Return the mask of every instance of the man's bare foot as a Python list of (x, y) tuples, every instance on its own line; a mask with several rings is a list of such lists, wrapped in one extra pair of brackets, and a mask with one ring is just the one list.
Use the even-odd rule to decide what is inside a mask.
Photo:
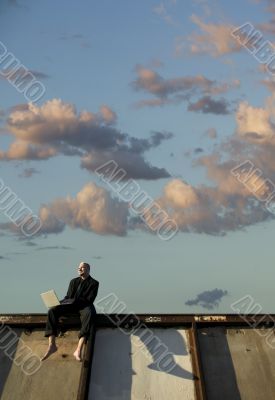
[(81, 356), (81, 351), (77, 349), (76, 349), (74, 353), (73, 354), (76, 360), (78, 361), (82, 361)]
[(49, 345), (47, 352), (45, 354), (41, 359), (41, 361), (43, 361), (49, 357), (51, 355), (57, 351), (57, 347), (56, 344), (53, 344)]

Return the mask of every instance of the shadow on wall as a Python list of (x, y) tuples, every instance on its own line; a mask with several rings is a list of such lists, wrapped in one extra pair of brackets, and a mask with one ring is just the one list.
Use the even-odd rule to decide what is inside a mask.
[(101, 400), (105, 399), (120, 400), (130, 400), (131, 396), (132, 375), (133, 375), (131, 355), (131, 339), (129, 335), (124, 334), (117, 328), (100, 329), (96, 334), (95, 346), (92, 367), (89, 395), (88, 399), (96, 399)]
[(198, 334), (202, 364), (205, 380), (207, 396), (212, 400), (241, 400), (239, 389), (237, 383), (235, 370), (232, 359), (230, 350), (228, 344), (226, 333), (226, 328), (216, 328), (215, 329), (207, 328), (199, 329)]
[(8, 378), (13, 363), (12, 359), (12, 355), (16, 353), (18, 342), (17, 337), (10, 328), (4, 325), (0, 327), (0, 400), (4, 391), (5, 384)]
[[(153, 370), (162, 371), (180, 378), (185, 379), (194, 380), (194, 375), (180, 366), (176, 361), (174, 356), (178, 355), (183, 356), (187, 356), (188, 354), (187, 347), (184, 339), (176, 329), (169, 329), (153, 330), (157, 334), (150, 340), (148, 337), (148, 331), (144, 329), (141, 329), (134, 333), (141, 340), (153, 359), (153, 362), (147, 367)], [(166, 348), (169, 354), (165, 353)]]
[[(131, 330), (127, 331), (122, 331), (116, 328), (104, 328), (97, 331), (96, 336), (89, 391), (89, 400), (130, 400), (132, 392), (136, 390), (154, 390), (162, 390), (158, 387), (162, 382), (161, 375), (158, 379), (155, 373), (170, 376), (172, 380), (164, 380), (165, 384), (169, 384), (173, 385), (176, 381), (175, 377), (185, 380), (194, 380), (193, 374), (185, 369), (175, 361), (175, 356), (189, 356), (184, 338), (176, 329), (152, 329), (154, 338), (158, 338), (160, 341), (150, 340), (143, 334), (152, 330), (140, 329), (131, 334)], [(163, 345), (169, 352), (169, 356), (173, 362), (173, 368), (169, 371), (161, 370), (159, 363), (162, 353)], [(191, 365), (191, 360), (187, 358), (185, 361)], [(134, 375), (137, 379), (134, 383)], [(152, 369), (152, 375), (149, 374)]]

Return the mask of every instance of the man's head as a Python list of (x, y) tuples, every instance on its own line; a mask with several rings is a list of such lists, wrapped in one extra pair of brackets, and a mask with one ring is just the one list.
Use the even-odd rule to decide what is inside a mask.
[(85, 279), (89, 276), (90, 270), (90, 265), (88, 263), (82, 262), (81, 262), (78, 267), (78, 272), (79, 276), (83, 279)]

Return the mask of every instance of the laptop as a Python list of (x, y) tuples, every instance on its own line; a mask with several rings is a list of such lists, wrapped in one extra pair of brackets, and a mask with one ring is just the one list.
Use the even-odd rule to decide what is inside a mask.
[(60, 305), (60, 302), (54, 290), (50, 290), (46, 292), (40, 294), (43, 301), (46, 307), (49, 308), (59, 305)]

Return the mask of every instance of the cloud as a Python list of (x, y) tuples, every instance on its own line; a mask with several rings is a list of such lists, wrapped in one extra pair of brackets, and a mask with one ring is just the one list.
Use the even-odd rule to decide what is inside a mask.
[(116, 160), (121, 167), (129, 168), (128, 175), (145, 179), (157, 179), (170, 176), (164, 168), (153, 167), (144, 157), (145, 152), (158, 146), (164, 141), (172, 137), (171, 133), (153, 132), (148, 139), (142, 139), (131, 137), (128, 133), (123, 133), (113, 126), (117, 123), (117, 115), (108, 105), (102, 105), (96, 114), (85, 110), (78, 113), (72, 104), (62, 102), (60, 99), (53, 99), (40, 106), (32, 104), (16, 106), (12, 109), (7, 120), (7, 130), (14, 139), (6, 151), (0, 150), (0, 160), (4, 161), (15, 160), (45, 160), (62, 154), (68, 156), (77, 156), (81, 158), (81, 166), (92, 172), (108, 158)]
[(262, 24), (257, 24), (257, 29), (268, 34), (275, 35), (275, 7), (274, 0), (267, 0), (267, 6), (266, 10), (269, 16), (271, 16), (271, 18), (268, 22), (260, 23)]
[(35, 70), (30, 70), (30, 72), (34, 75), (37, 80), (48, 79), (51, 77), (47, 74), (43, 72)]
[[(274, 215), (267, 210), (263, 202), (259, 201), (255, 194), (255, 189), (264, 196), (271, 195), (272, 191), (265, 182), (267, 178), (275, 184), (275, 163), (274, 159), (275, 145), (275, 127), (272, 119), (275, 113), (275, 105), (272, 98), (268, 98), (265, 107), (254, 107), (245, 102), (240, 103), (236, 112), (236, 132), (217, 146), (212, 154), (200, 156), (193, 161), (193, 165), (204, 168), (208, 180), (212, 183), (193, 186), (179, 179), (172, 179), (164, 186), (162, 195), (156, 200), (162, 209), (169, 213), (170, 217), (177, 223), (179, 230), (186, 232), (206, 233), (213, 235), (224, 235), (229, 231), (236, 231), (257, 223), (274, 219)], [(251, 175), (244, 186), (230, 171), (246, 160), (251, 160), (252, 165), (260, 170), (260, 176)]]
[(268, 103), (266, 108), (256, 107), (251, 106), (246, 102), (241, 102), (238, 108), (236, 116), (237, 124), (237, 133), (241, 136), (245, 137), (247, 141), (255, 143), (263, 142), (267, 142), (274, 141), (274, 131), (275, 125), (272, 119), (275, 114), (275, 104), (272, 105), (273, 100), (271, 98), (271, 102)]
[(211, 310), (219, 306), (221, 301), (224, 296), (228, 295), (228, 291), (226, 290), (219, 289), (215, 288), (215, 289), (207, 291), (202, 292), (197, 295), (195, 299), (191, 299), (186, 301), (185, 304), (189, 306), (194, 306), (198, 305), (206, 309)]
[(32, 167), (30, 168), (25, 168), (18, 176), (22, 178), (29, 178), (34, 174), (39, 173), (39, 171)]
[[(172, 178), (165, 184), (159, 197), (154, 200), (169, 216), (178, 226), (179, 231), (199, 233), (222, 236), (231, 231), (243, 230), (247, 227), (260, 222), (274, 220), (274, 214), (268, 211), (263, 203), (255, 196), (255, 190), (263, 195), (271, 193), (265, 180), (268, 179), (275, 184), (275, 131), (274, 122), (275, 108), (274, 97), (267, 98), (264, 107), (256, 107), (244, 101), (240, 102), (235, 113), (236, 123), (235, 132), (215, 146), (213, 152), (209, 154), (202, 154), (199, 147), (196, 152), (193, 166), (203, 168), (207, 177), (203, 184), (193, 185), (181, 179)], [(147, 210), (143, 221), (139, 218), (133, 218), (129, 209), (128, 204), (117, 199), (107, 190), (93, 183), (89, 183), (82, 188), (76, 196), (57, 199), (41, 206), (38, 214), (42, 222), (42, 227), (39, 234), (62, 233), (67, 226), (73, 229), (77, 228), (98, 234), (107, 234), (123, 236), (133, 229), (143, 229), (151, 232), (145, 223), (151, 221), (154, 216), (155, 209)], [(140, 171), (144, 175), (141, 167), (148, 168), (138, 163), (140, 159), (132, 156), (143, 154), (148, 149), (153, 148), (172, 135), (168, 132), (154, 132), (149, 139), (140, 139), (127, 137), (127, 147), (123, 136), (119, 149), (114, 154), (112, 159), (124, 160), (125, 169), (129, 168), (130, 176), (139, 176), (136, 171)], [(84, 167), (93, 170), (101, 162), (106, 160), (110, 154), (105, 149), (110, 139), (102, 141), (97, 151), (89, 152), (90, 158), (83, 157), (82, 161), (93, 163)], [(257, 175), (247, 173), (245, 184), (236, 178), (231, 171), (246, 160), (251, 160), (251, 164), (261, 172)], [(0, 225), (1, 230), (9, 230), (18, 234), (18, 229), (8, 222)], [(27, 130), (28, 135), (35, 135), (35, 131)], [(50, 132), (45, 131), (48, 145)], [(131, 170), (131, 164), (139, 167), (135, 170)], [(211, 130), (211, 136), (215, 137), (216, 131)], [(105, 129), (114, 129), (109, 127)]]
[[(53, 99), (40, 107), (30, 103), (27, 109), (15, 110), (9, 116), (7, 123), (7, 127), (18, 141), (24, 141), (35, 146), (51, 146), (60, 152), (69, 147), (78, 155), (81, 148), (84, 151), (93, 148), (113, 147), (120, 141), (127, 139), (127, 135), (119, 132), (109, 125), (116, 120), (115, 113), (105, 105), (101, 107), (100, 111), (97, 114), (86, 111), (77, 114), (75, 107), (71, 104), (65, 103), (58, 99)], [(64, 142), (64, 147), (61, 146)]]
[(223, 236), (229, 231), (233, 231), (240, 230), (247, 226), (273, 218), (264, 207), (256, 201), (255, 196), (230, 173), (230, 169), (235, 167), (236, 163), (232, 162), (227, 164), (217, 164), (218, 160), (213, 157), (204, 156), (199, 159), (198, 164), (205, 166), (210, 176), (219, 182), (214, 186), (208, 186), (202, 185), (195, 187), (190, 185), (186, 189), (186, 183), (179, 179), (175, 179), (171, 181), (164, 187), (163, 194), (156, 200), (160, 207), (168, 213), (171, 219), (176, 222), (179, 230), (183, 232), (204, 233), (211, 235)]
[(65, 41), (73, 41), (77, 43), (79, 43), (80, 47), (85, 48), (91, 48), (91, 43), (89, 39), (85, 38), (86, 37), (82, 34), (78, 33), (73, 34), (69, 34), (65, 33), (59, 37), (60, 40)]
[(230, 113), (229, 107), (229, 103), (227, 100), (223, 99), (219, 99), (217, 100), (213, 99), (209, 96), (204, 96), (194, 103), (189, 103), (188, 110), (189, 111), (199, 112), (206, 113), (210, 113), (218, 115), (225, 115)]
[(267, 79), (263, 79), (265, 80), (261, 80), (260, 83), (261, 83), (268, 88), (271, 92), (271, 93), (275, 93), (275, 80)]
[[(103, 235), (106, 234), (112, 234), (120, 236), (126, 235), (127, 226), (128, 208), (127, 204), (111, 197), (110, 193), (105, 189), (93, 183), (89, 183), (82, 188), (75, 198), (69, 196), (64, 199), (56, 199), (51, 203), (42, 207), (39, 212), (39, 216), (42, 217), (42, 228), (39, 234), (51, 233), (54, 231), (57, 233), (64, 229), (66, 225), (74, 229), (77, 228)], [(56, 226), (55, 221), (60, 221), (60, 226)]]
[(217, 132), (215, 128), (211, 128), (207, 129), (207, 130), (205, 134), (209, 137), (208, 138), (212, 139), (216, 139), (217, 137)]
[(42, 247), (39, 247), (35, 249), (36, 251), (47, 250), (72, 250), (72, 248), (67, 246), (46, 246)]
[(102, 105), (100, 108), (100, 112), (105, 123), (108, 124), (112, 125), (112, 124), (116, 123), (117, 119), (117, 114), (106, 105)]
[(270, 21), (265, 23), (259, 24), (258, 23), (257, 28), (261, 30), (263, 32), (270, 34), (275, 35), (275, 16), (273, 15)]
[[(45, 205), (42, 205), (39, 210), (38, 217), (41, 223), (41, 227), (39, 231), (32, 237), (37, 236), (51, 234), (57, 234), (63, 232), (66, 226), (66, 224), (58, 218), (52, 213), (50, 211)], [(0, 224), (0, 230), (4, 231), (8, 231), (12, 233), (22, 240), (26, 240), (27, 239), (24, 235), (21, 229), (21, 224), (15, 224), (11, 222), (4, 222)]]
[[(5, 71), (5, 75), (0, 75), (0, 79), (5, 80), (9, 79), (12, 83), (12, 81), (17, 79), (19, 75), (20, 76), (24, 76), (25, 73), (28, 72), (32, 74), (38, 80), (49, 79), (50, 77), (49, 75), (43, 72), (35, 70), (28, 70), (26, 71), (23, 67), (19, 67), (21, 68), (15, 69), (13, 68), (9, 70)], [(16, 73), (13, 78), (13, 74), (15, 71)]]
[[(254, 192), (250, 188), (261, 186), (265, 181), (265, 177), (275, 181), (275, 165), (274, 156), (275, 148), (274, 135), (261, 141), (246, 134), (245, 127), (250, 128), (250, 117), (254, 115), (253, 125), (259, 129), (254, 133), (260, 136), (265, 133), (266, 125), (266, 115), (262, 112), (253, 112), (254, 107), (241, 103), (236, 114), (236, 132), (219, 145), (212, 154), (200, 156), (194, 160), (194, 165), (204, 168), (208, 180), (212, 183), (194, 186), (180, 179), (171, 179), (166, 183), (160, 196), (154, 202), (176, 223), (179, 230), (183, 232), (204, 233), (211, 235), (223, 236), (229, 231), (236, 231), (257, 223), (274, 219), (274, 217), (255, 196)], [(66, 226), (73, 229), (77, 228), (102, 235), (107, 234), (122, 236), (126, 235), (129, 230), (141, 229), (151, 232), (146, 224), (151, 222), (154, 217), (154, 208), (146, 210), (143, 221), (139, 218), (133, 218), (129, 209), (128, 204), (112, 197), (109, 191), (91, 182), (82, 188), (75, 198), (69, 197), (57, 199), (41, 206), (38, 214), (43, 225), (38, 235), (44, 235), (63, 232)], [(231, 173), (232, 169), (248, 158), (264, 173), (255, 181), (254, 175), (248, 178), (245, 186)], [(19, 229), (10, 223), (0, 224), (1, 230), (9, 230), (20, 235)], [(240, 111), (244, 116), (247, 112), (249, 117), (243, 120), (238, 118)], [(255, 147), (255, 139), (259, 145)], [(156, 141), (161, 139), (156, 135)], [(201, 153), (200, 147), (196, 153)], [(265, 185), (262, 190), (267, 190)], [(269, 113), (273, 112), (270, 107)]]
[(18, 140), (12, 143), (7, 151), (0, 150), (0, 160), (45, 160), (57, 155), (58, 153), (55, 148), (49, 146), (33, 145), (23, 141)]
[(134, 153), (125, 150), (121, 150), (114, 153), (110, 151), (102, 151), (100, 154), (96, 151), (90, 151), (88, 155), (82, 157), (81, 166), (86, 169), (90, 171), (95, 171), (99, 167), (109, 161), (112, 160), (118, 164), (120, 168), (126, 171), (126, 174), (124, 180), (129, 178), (138, 179), (142, 179), (153, 180), (161, 178), (169, 177), (171, 175), (163, 168), (155, 167), (151, 165), (140, 156), (140, 154)]
[(30, 106), (26, 103), (20, 103), (22, 104), (18, 104), (14, 106), (10, 107), (9, 112), (10, 110), (10, 113), (17, 111), (28, 111), (29, 107)]
[[(226, 54), (237, 52), (241, 50), (241, 46), (239, 42), (230, 34), (234, 28), (232, 25), (226, 24), (222, 24), (206, 23), (201, 20), (198, 16), (192, 14), (191, 18), (192, 22), (200, 29), (201, 33), (195, 33), (191, 34), (188, 38), (189, 46), (191, 53), (196, 54), (208, 54), (214, 57), (222, 56)], [(182, 50), (181, 42), (179, 42), (177, 48), (178, 55)], [(186, 38), (183, 38), (184, 42), (186, 42)]]
[(33, 247), (38, 245), (34, 242), (30, 241), (26, 241), (25, 244), (26, 246)]
[(164, 64), (161, 60), (157, 58), (155, 58), (151, 59), (151, 60), (148, 65), (150, 66), (148, 67), (156, 68), (160, 68), (164, 66)]
[(191, 186), (184, 182), (178, 179), (174, 179), (169, 182), (164, 188), (164, 194), (165, 198), (169, 204), (173, 207), (188, 208), (197, 204), (199, 200), (196, 192)]
[(130, 84), (135, 91), (141, 91), (153, 95), (154, 97), (150, 99), (145, 99), (136, 103), (136, 107), (155, 106), (162, 106), (168, 104), (176, 104), (190, 100), (191, 97), (198, 95), (203, 95), (207, 96), (212, 95), (216, 95), (228, 92), (230, 89), (239, 87), (240, 83), (237, 79), (229, 83), (219, 83), (214, 80), (211, 80), (201, 75), (193, 76), (184, 76), (168, 79), (163, 78), (160, 74), (153, 70), (145, 67), (141, 65), (137, 65), (136, 68), (137, 78)]
[(82, 168), (86, 168), (87, 170), (94, 171), (99, 167), (110, 160), (112, 160), (118, 164), (119, 168), (121, 168), (127, 173), (123, 179), (126, 180), (131, 178), (136, 179), (152, 179), (152, 180), (170, 176), (165, 169), (152, 166), (140, 155), (152, 148), (159, 146), (163, 140), (167, 140), (173, 137), (173, 134), (169, 132), (152, 132), (150, 139), (140, 139), (130, 138), (130, 152), (128, 148), (123, 148), (123, 147), (115, 152), (109, 151), (90, 151), (87, 156), (83, 156), (81, 164)]
[(164, 20), (167, 24), (175, 26), (177, 26), (179, 25), (175, 20), (169, 13), (166, 7), (162, 1), (161, 3), (156, 6), (153, 8), (153, 12)]

